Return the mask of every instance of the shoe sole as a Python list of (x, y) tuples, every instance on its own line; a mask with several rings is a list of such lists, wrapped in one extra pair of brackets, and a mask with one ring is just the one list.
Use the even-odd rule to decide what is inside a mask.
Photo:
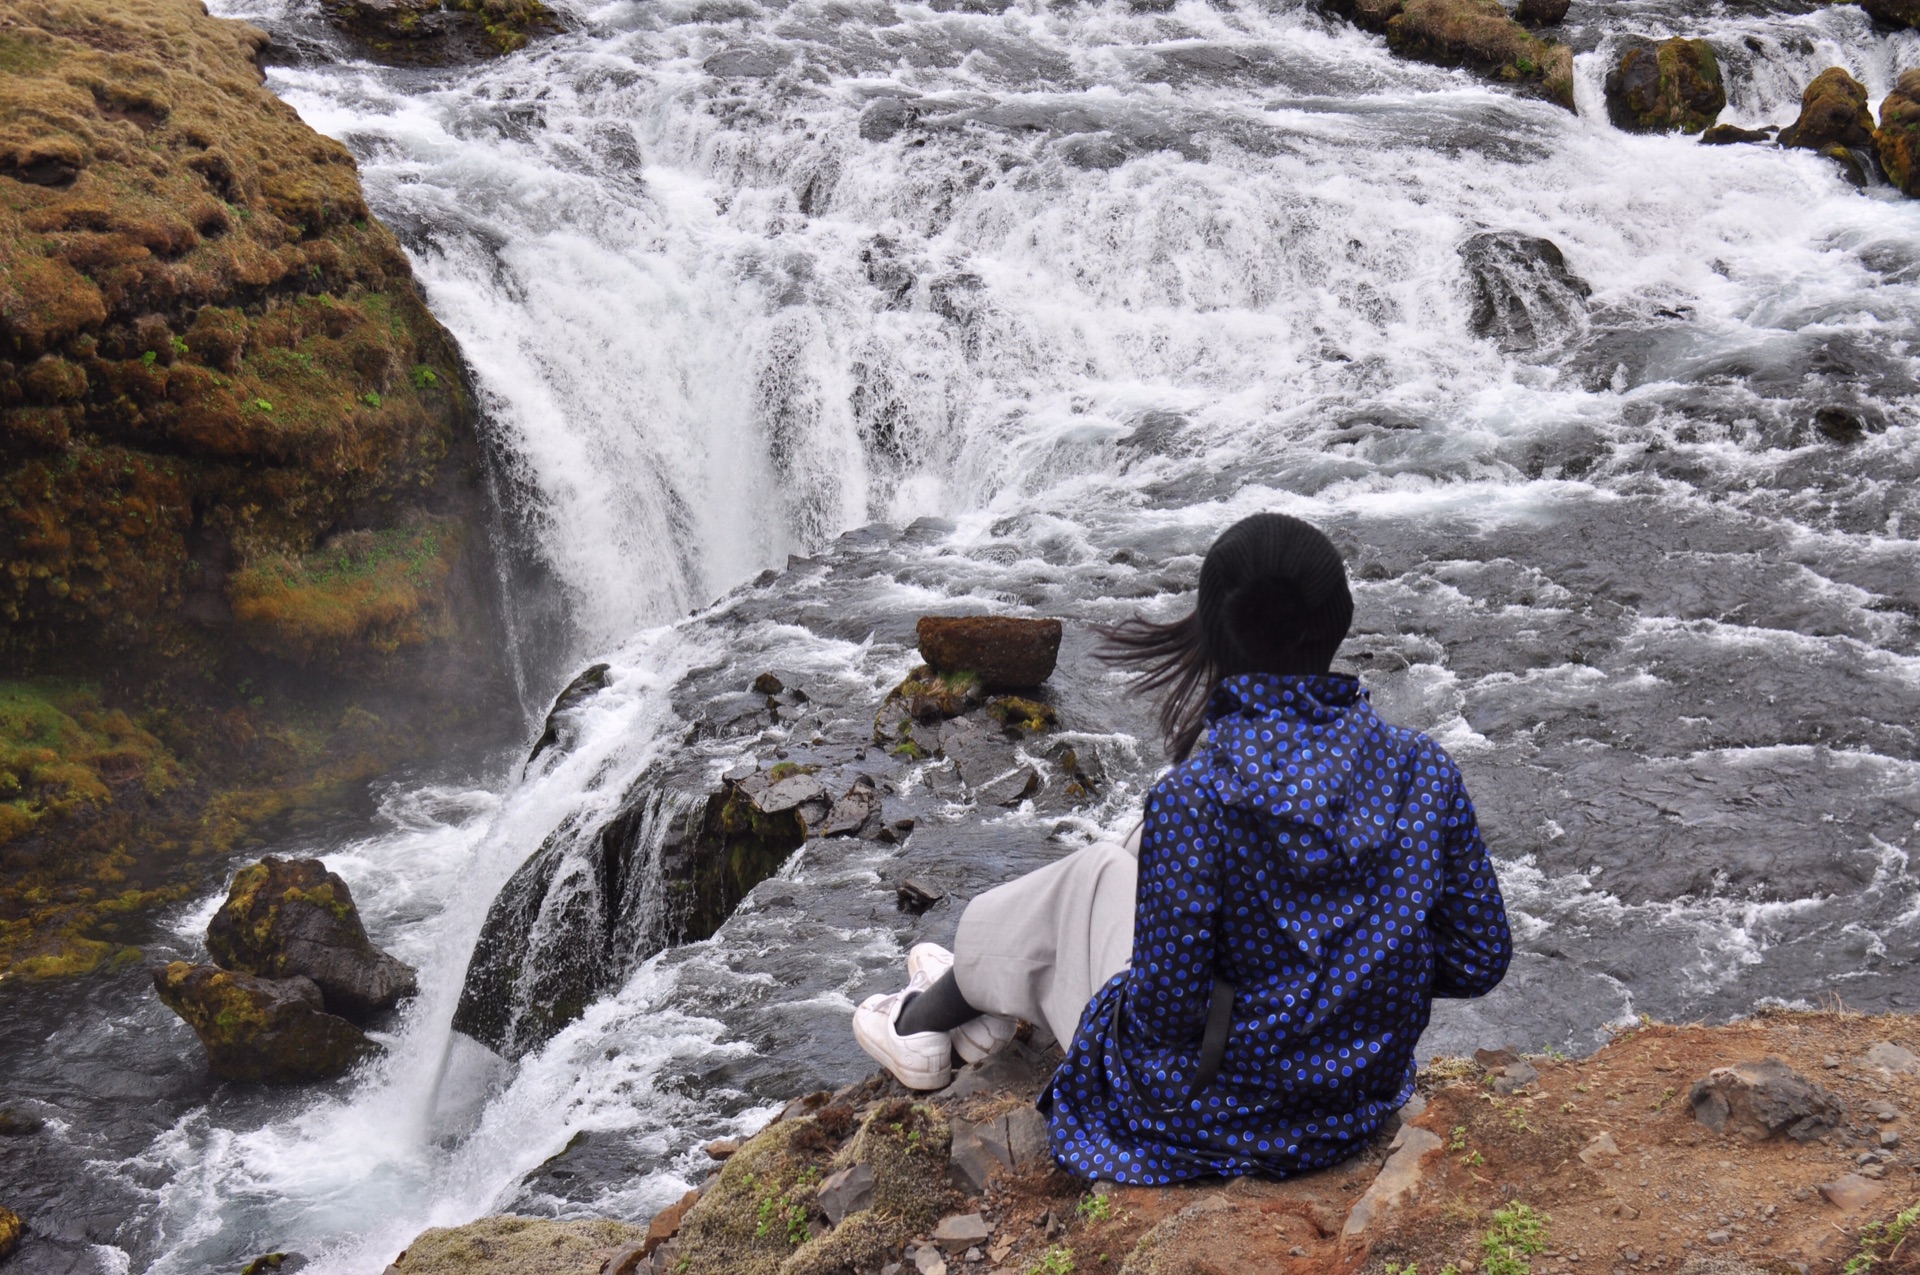
[(874, 1029), (864, 1017), (856, 1015), (853, 1026), (856, 1040), (867, 1054), (889, 1072), (905, 1087), (921, 1091), (941, 1090), (951, 1083), (951, 1067), (925, 1070), (906, 1066), (889, 1054), (883, 1042), (873, 1039)]

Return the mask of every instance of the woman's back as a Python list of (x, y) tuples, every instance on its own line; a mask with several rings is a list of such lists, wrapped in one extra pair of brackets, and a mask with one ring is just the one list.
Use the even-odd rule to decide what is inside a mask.
[[(1501, 898), (1458, 771), (1426, 736), (1381, 722), (1351, 677), (1246, 674), (1222, 680), (1208, 708), (1209, 739), (1153, 790), (1143, 835), (1132, 967), (1095, 994), (1051, 1092), (1056, 1150), (1078, 1173), (1154, 1183), (1208, 1173), (1291, 1173), (1342, 1159), (1411, 1093), (1414, 1046), (1427, 1021), (1432, 996), (1478, 996), (1500, 981), (1511, 951)], [(1219, 980), (1233, 989), (1231, 1030), (1216, 1078), (1200, 1086), (1201, 1040)]]

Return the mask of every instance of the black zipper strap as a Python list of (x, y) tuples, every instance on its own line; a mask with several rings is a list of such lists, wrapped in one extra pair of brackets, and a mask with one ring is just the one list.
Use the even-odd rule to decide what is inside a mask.
[(1213, 985), (1210, 1007), (1202, 1042), (1199, 1064), (1192, 1087), (1196, 1096), (1213, 1082), (1219, 1071), (1228, 1042), (1236, 990), (1230, 982), (1216, 978)]

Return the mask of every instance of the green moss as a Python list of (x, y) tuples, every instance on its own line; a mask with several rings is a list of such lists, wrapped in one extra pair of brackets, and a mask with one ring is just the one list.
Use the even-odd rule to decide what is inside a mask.
[(182, 781), (181, 765), (156, 738), (136, 725), (123, 711), (104, 709), (91, 684), (52, 679), (0, 682), (0, 845), (25, 834), (47, 817), (110, 804), (116, 790), (132, 786), (151, 796), (161, 796)]
[(1052, 706), (1035, 700), (1014, 696), (1001, 696), (989, 702), (987, 708), (989, 715), (1002, 726), (1035, 734), (1050, 729), (1056, 724), (1057, 716)]
[(811, 765), (788, 761), (784, 761), (775, 764), (768, 772), (769, 783), (778, 783), (795, 775), (812, 774), (817, 773), (820, 768), (816, 765)]

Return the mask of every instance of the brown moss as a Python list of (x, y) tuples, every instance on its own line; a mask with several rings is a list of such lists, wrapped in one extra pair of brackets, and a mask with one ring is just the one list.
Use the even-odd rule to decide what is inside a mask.
[(1392, 49), (1400, 55), (1445, 66), (1465, 66), (1536, 93), (1568, 109), (1573, 109), (1572, 53), (1568, 47), (1533, 35), (1512, 17), (1498, 0), (1339, 0), (1333, 7), (1364, 28), (1384, 32)]
[(1817, 75), (1803, 92), (1801, 111), (1794, 123), (1781, 131), (1778, 141), (1784, 146), (1822, 151), (1831, 146), (1866, 148), (1874, 142), (1874, 124), (1868, 105), (1868, 91), (1843, 68), (1831, 67)]
[(1911, 197), (1920, 197), (1920, 70), (1909, 70), (1902, 74), (1894, 89), (1881, 104), (1880, 125), (1874, 136), (1877, 153), (1891, 183)]

